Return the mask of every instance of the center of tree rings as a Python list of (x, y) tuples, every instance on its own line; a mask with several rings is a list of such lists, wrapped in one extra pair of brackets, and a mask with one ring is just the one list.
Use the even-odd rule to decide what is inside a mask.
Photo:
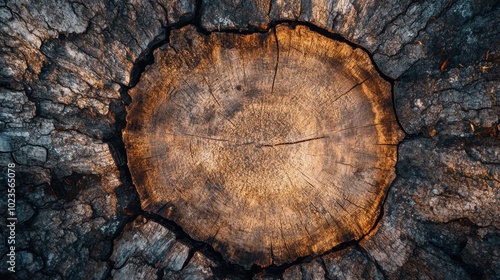
[(266, 33), (240, 34), (219, 32), (203, 35), (191, 27), (173, 31), (169, 44), (155, 51), (155, 63), (147, 68), (140, 81), (130, 92), (133, 102), (128, 108), (127, 125), (124, 134), (131, 174), (140, 196), (143, 209), (163, 216), (179, 225), (193, 238), (209, 243), (229, 261), (249, 267), (253, 264), (264, 266), (291, 262), (298, 257), (323, 253), (341, 243), (362, 238), (374, 227), (386, 191), (394, 176), (397, 144), (401, 138), (392, 107), (390, 84), (379, 76), (366, 53), (347, 44), (328, 38), (305, 27), (278, 26)]

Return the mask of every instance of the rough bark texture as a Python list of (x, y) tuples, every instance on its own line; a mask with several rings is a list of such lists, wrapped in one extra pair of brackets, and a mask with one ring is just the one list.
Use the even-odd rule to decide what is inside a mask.
[[(6, 217), (6, 165), (16, 161), (17, 187), (17, 273), (6, 276), (18, 279), (122, 279), (123, 275), (164, 279), (337, 279), (367, 278), (496, 279), (500, 273), (500, 159), (500, 81), (499, 1), (330, 1), (326, 0), (278, 1), (188, 1), (74, 2), (62, 1), (0, 1), (0, 161), (2, 165), (0, 211)], [(221, 253), (206, 243), (194, 240), (175, 223), (141, 209), (138, 195), (131, 181), (121, 130), (125, 125), (125, 106), (131, 102), (127, 91), (136, 84), (145, 65), (153, 62), (153, 50), (168, 43), (173, 29), (194, 25), (201, 32), (262, 33), (282, 22), (305, 24), (316, 32), (346, 40), (368, 52), (382, 74), (392, 82), (396, 113), (401, 126), (407, 135), (399, 146), (395, 180), (389, 190), (376, 229), (362, 240), (344, 243), (320, 255), (303, 257), (281, 266), (244, 268), (224, 261)], [(5, 273), (7, 248), (5, 219), (1, 219), (1, 273)]]

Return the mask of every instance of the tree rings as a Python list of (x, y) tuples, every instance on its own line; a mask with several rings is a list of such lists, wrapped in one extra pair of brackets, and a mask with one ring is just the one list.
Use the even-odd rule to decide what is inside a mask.
[(148, 68), (135, 88), (129, 90), (133, 101), (128, 108), (127, 125), (124, 136), (131, 174), (140, 195), (143, 209), (163, 216), (177, 223), (193, 238), (209, 243), (228, 260), (248, 267), (254, 264), (264, 266), (291, 262), (298, 257), (322, 253), (341, 243), (362, 238), (374, 225), (387, 189), (394, 176), (397, 144), (402, 137), (393, 112), (390, 84), (379, 76), (366, 53), (345, 43), (328, 38), (303, 26), (292, 27), (280, 25), (265, 33), (243, 34), (216, 32), (204, 36), (191, 27), (172, 31), (170, 43), (155, 52), (155, 63)]

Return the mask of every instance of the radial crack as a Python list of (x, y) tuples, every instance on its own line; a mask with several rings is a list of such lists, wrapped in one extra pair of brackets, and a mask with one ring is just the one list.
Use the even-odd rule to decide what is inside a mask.
[(302, 143), (310, 141), (312, 141), (327, 138), (329, 137), (327, 136), (318, 136), (320, 137), (316, 137), (304, 139), (296, 141), (288, 142), (284, 142), (272, 144), (266, 144), (260, 145), (263, 147), (272, 147), (286, 145), (290, 145)]

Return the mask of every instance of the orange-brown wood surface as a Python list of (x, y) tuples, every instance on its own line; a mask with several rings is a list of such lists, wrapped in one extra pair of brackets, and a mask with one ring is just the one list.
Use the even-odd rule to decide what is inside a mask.
[(402, 136), (394, 116), (390, 86), (375, 70), (367, 54), (344, 43), (325, 37), (302, 26), (294, 27), (279, 25), (268, 32), (248, 35), (225, 33), (199, 34), (192, 26), (173, 31), (170, 43), (155, 52), (156, 63), (148, 68), (137, 86), (130, 91), (133, 102), (129, 107), (124, 137), (132, 176), (140, 195), (143, 209), (163, 216), (176, 222), (192, 237), (209, 243), (228, 260), (248, 267), (255, 263), (262, 266), (290, 262), (298, 257), (322, 253), (343, 242), (361, 238), (371, 230), (379, 213), (383, 198), (394, 176), (397, 144)]

